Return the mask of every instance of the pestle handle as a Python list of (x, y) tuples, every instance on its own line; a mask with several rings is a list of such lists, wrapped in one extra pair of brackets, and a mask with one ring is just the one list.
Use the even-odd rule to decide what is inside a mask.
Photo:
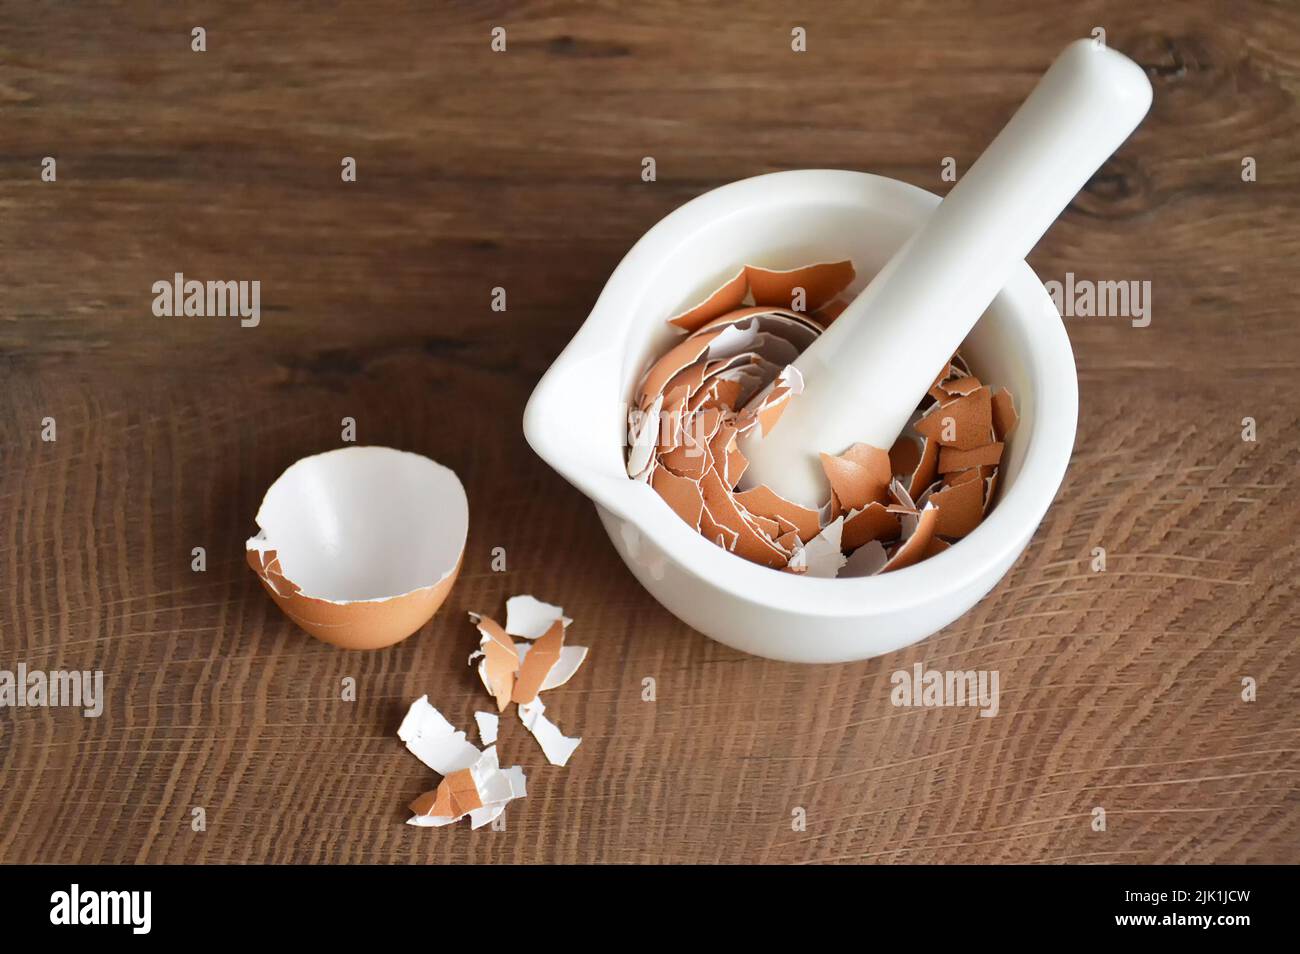
[(748, 439), (742, 449), (750, 461), (741, 486), (764, 484), (796, 503), (818, 508), (830, 496), (818, 452), (841, 453), (856, 441), (890, 449), (934, 379), (1025, 256), (1080, 189), (1137, 126), (1151, 105), (1152, 89), (1141, 67), (1121, 54), (1086, 38), (1065, 48), (1003, 130), (925, 222), (826, 331), (794, 363), (805, 379), (805, 392), (790, 403), (769, 437)]

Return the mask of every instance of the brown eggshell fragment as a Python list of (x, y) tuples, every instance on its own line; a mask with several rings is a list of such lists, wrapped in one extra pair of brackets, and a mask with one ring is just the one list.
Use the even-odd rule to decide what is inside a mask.
[(529, 704), (535, 699), (547, 675), (559, 660), (564, 640), (564, 628), (562, 620), (556, 620), (548, 631), (534, 642), (522, 662), (511, 698), (516, 704)]
[(712, 400), (718, 407), (724, 407), (728, 410), (735, 410), (743, 391), (743, 386), (740, 381), (732, 379), (719, 379), (712, 384), (713, 394)]
[(667, 469), (675, 475), (687, 479), (698, 481), (713, 463), (706, 445), (699, 445), (690, 435), (689, 430), (684, 430), (684, 438), (681, 444), (660, 456), (659, 461), (663, 466), (659, 469)]
[(748, 459), (739, 448), (736, 442), (736, 436), (732, 435), (726, 446), (726, 456), (724, 462), (727, 481), (734, 485), (739, 482), (747, 468), (749, 463)]
[[(661, 412), (662, 418), (659, 427), (657, 452), (662, 453), (681, 445), (683, 431), (682, 424), (686, 409), (686, 395), (684, 389), (678, 388), (665, 395)], [(653, 401), (650, 406), (655, 406)]]
[(704, 499), (698, 481), (676, 475), (667, 468), (658, 468), (652, 476), (651, 486), (678, 516), (693, 529), (699, 529), (704, 503)]
[(699, 389), (703, 383), (706, 375), (709, 362), (705, 360), (698, 360), (675, 374), (664, 386), (665, 408), (672, 408), (680, 404), (685, 407), (689, 400)]
[(821, 529), (819, 515), (816, 511), (801, 506), (782, 497), (766, 485), (760, 485), (748, 490), (735, 494), (735, 500), (750, 513), (766, 516), (778, 521), (783, 519), (796, 529), (800, 540), (806, 542), (817, 536)]
[(719, 476), (716, 469), (710, 469), (701, 482), (706, 505), (713, 520), (738, 535), (734, 551), (750, 561), (777, 568), (784, 566), (788, 558), (775, 544), (765, 539), (745, 517), (738, 507), (734, 498)]
[(873, 540), (888, 541), (898, 538), (901, 532), (900, 520), (897, 514), (893, 513), (883, 504), (877, 501), (873, 501), (863, 508), (847, 517), (843, 526), (842, 544), (844, 551), (849, 552)]
[(715, 318), (737, 308), (745, 298), (748, 288), (747, 269), (743, 266), (733, 278), (726, 281), (703, 301), (667, 320), (669, 323), (690, 332), (699, 329)]
[(774, 519), (750, 513), (743, 513), (744, 518), (758, 529), (761, 534), (774, 542), (783, 533), (781, 525)]
[(951, 548), (952, 544), (936, 536), (932, 538), (926, 549), (923, 559), (928, 559)]
[(383, 447), (347, 447), (298, 460), (269, 487), (255, 519), (261, 531), (246, 542), (246, 559), (274, 602), (295, 623), (319, 640), (348, 649), (376, 649), (397, 643), (422, 627), (444, 602), (461, 568), (468, 526), (468, 506), (463, 487), (454, 472), (424, 456)]
[(981, 380), (971, 375), (962, 375), (949, 378), (939, 384), (939, 388), (950, 396), (965, 396), (982, 386)]
[(435, 791), (424, 793), (411, 802), (409, 807), (414, 814), (439, 818), (458, 818), (475, 809), (482, 807), (482, 802), (471, 769), (465, 768), (451, 773), (444, 777)]
[(1000, 462), (1004, 447), (1002, 443), (996, 442), (968, 450), (962, 450), (952, 447), (943, 447), (939, 453), (938, 473), (945, 474), (983, 466), (996, 466)]
[(792, 553), (802, 542), (799, 537), (797, 530), (791, 530), (774, 539), (778, 546), (790, 553)]
[(849, 303), (841, 300), (835, 300), (827, 303), (815, 311), (812, 316), (821, 327), (828, 328), (843, 312)]
[(285, 578), (279, 564), (278, 553), (274, 550), (257, 551), (259, 550), (246, 550), (246, 561), (262, 581), (273, 597), (288, 597), (298, 593), (300, 588), (290, 580)]
[(706, 505), (701, 515), (700, 526), (700, 533), (708, 539), (729, 552), (734, 551), (739, 536), (737, 532), (716, 522)]
[(882, 573), (904, 568), (912, 565), (924, 558), (935, 532), (938, 516), (938, 510), (932, 506), (927, 506), (920, 514), (916, 527), (909, 538), (896, 549), (885, 566), (880, 572)]
[(681, 341), (655, 362), (646, 373), (640, 389), (638, 403), (644, 407), (664, 390), (665, 386), (678, 375), (687, 369), (707, 352), (712, 341), (720, 335), (721, 330), (692, 336)]
[(981, 466), (948, 474), (944, 476), (943, 484), (947, 486), (954, 486), (969, 480), (986, 479), (996, 472), (996, 468), (991, 466)]
[(1004, 442), (1014, 431), (1018, 422), (1018, 415), (1014, 405), (1014, 397), (1008, 389), (1002, 388), (992, 396), (991, 409), (993, 430), (997, 441)]
[(846, 261), (820, 263), (787, 270), (775, 270), (750, 265), (745, 268), (751, 294), (756, 305), (769, 305), (791, 309), (795, 287), (804, 289), (804, 312), (811, 312), (820, 308), (846, 288), (856, 277), (851, 261)]
[[(928, 409), (915, 426), (915, 431), (942, 445), (967, 450), (989, 444), (992, 424), (990, 390), (986, 387), (980, 387), (970, 394), (937, 404)], [(944, 423), (951, 418), (951, 428)]]
[(846, 510), (857, 510), (874, 501), (882, 500), (893, 477), (893, 472), (888, 452), (863, 443), (856, 443), (840, 455), (820, 454), (821, 464), (840, 507)]
[(793, 393), (785, 388), (777, 388), (771, 394), (757, 413), (758, 426), (760, 435), (769, 435), (777, 424)]
[(937, 491), (929, 497), (929, 502), (939, 510), (934, 533), (940, 536), (955, 538), (964, 537), (977, 527), (982, 519), (985, 490), (983, 481), (971, 480)]
[(476, 621), (481, 637), (480, 650), (483, 654), (480, 673), (486, 686), (497, 702), (498, 710), (503, 712), (512, 697), (520, 665), (518, 651), (512, 639), (497, 622), (487, 617), (478, 617)]
[(896, 475), (909, 478), (921, 460), (924, 439), (919, 440), (908, 434), (903, 434), (889, 450), (889, 455), (892, 472)]
[(896, 442), (889, 454), (893, 474), (903, 478), (903, 485), (913, 498), (919, 497), (923, 490), (933, 482), (938, 472), (939, 446), (937, 442), (918, 435), (904, 434)]

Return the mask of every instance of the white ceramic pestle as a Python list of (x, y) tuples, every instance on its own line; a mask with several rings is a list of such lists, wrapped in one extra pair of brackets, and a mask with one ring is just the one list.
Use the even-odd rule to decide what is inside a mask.
[(750, 437), (741, 448), (750, 461), (741, 486), (765, 484), (792, 501), (819, 508), (830, 496), (818, 452), (840, 453), (857, 441), (890, 449), (933, 380), (1034, 245), (1092, 175), (1140, 123), (1150, 105), (1153, 91), (1142, 69), (1125, 56), (1091, 40), (1079, 40), (1064, 49), (1014, 116), (928, 219), (826, 331), (794, 363), (805, 379), (805, 391), (790, 403), (767, 438)]

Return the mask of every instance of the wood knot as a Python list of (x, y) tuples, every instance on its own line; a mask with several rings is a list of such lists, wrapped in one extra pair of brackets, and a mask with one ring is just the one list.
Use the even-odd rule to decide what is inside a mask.
[(1145, 70), (1153, 85), (1158, 88), (1192, 84), (1217, 84), (1221, 71), (1212, 52), (1201, 38), (1192, 36), (1172, 36), (1161, 34), (1146, 34), (1137, 38), (1127, 52)]
[(1151, 183), (1145, 171), (1135, 160), (1125, 156), (1113, 156), (1093, 175), (1069, 207), (1090, 217), (1110, 219), (1128, 218), (1146, 211), (1150, 208), (1151, 192)]
[(630, 48), (619, 44), (580, 40), (566, 34), (551, 38), (547, 44), (547, 51), (552, 54), (577, 58), (607, 58), (624, 57), (630, 55)]

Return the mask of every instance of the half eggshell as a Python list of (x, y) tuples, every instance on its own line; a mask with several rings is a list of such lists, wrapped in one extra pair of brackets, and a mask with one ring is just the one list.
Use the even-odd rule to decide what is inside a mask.
[(443, 603), (460, 571), (468, 529), (468, 503), (462, 484), (453, 471), (421, 455), (383, 447), (348, 447), (305, 458), (291, 465), (268, 490), (255, 519), (261, 531), (247, 541), (247, 560), (276, 604), (303, 629), (324, 642), (350, 649), (377, 649), (397, 643), (422, 627)]

